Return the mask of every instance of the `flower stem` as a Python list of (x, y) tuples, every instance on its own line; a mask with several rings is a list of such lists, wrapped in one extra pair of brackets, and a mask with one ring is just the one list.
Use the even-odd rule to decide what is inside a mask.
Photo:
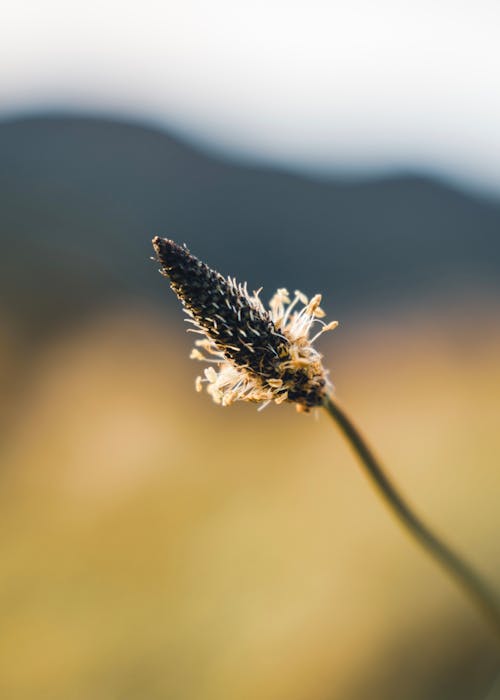
[(483, 612), (496, 634), (500, 643), (500, 601), (470, 566), (466, 563), (429, 529), (415, 513), (386, 475), (381, 465), (357, 428), (332, 396), (326, 396), (324, 407), (337, 424), (348, 441), (385, 501), (399, 520), (430, 555), (438, 561), (447, 573), (457, 581)]

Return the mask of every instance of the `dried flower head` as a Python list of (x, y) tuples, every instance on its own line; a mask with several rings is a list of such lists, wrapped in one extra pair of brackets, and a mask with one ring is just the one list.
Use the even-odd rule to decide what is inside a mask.
[[(286, 401), (295, 403), (298, 411), (307, 411), (312, 407), (322, 405), (328, 392), (331, 388), (320, 355), (312, 345), (319, 335), (338, 326), (336, 321), (326, 324), (321, 319), (325, 315), (320, 307), (321, 295), (316, 295), (310, 301), (297, 290), (292, 299), (286, 289), (279, 289), (270, 301), (269, 309), (265, 308), (259, 297), (260, 290), (249, 294), (246, 284), (238, 284), (235, 279), (225, 278), (192, 255), (187, 248), (178, 245), (172, 241), (157, 236), (153, 240), (153, 246), (163, 275), (170, 279), (172, 289), (182, 302), (194, 328), (189, 330), (204, 336), (196, 341), (191, 357), (211, 364), (196, 381), (196, 390), (201, 391), (204, 384), (215, 402), (226, 406), (238, 400), (257, 402), (264, 406), (273, 401), (278, 404)], [(316, 321), (322, 327), (313, 337), (309, 338), (311, 328)]]

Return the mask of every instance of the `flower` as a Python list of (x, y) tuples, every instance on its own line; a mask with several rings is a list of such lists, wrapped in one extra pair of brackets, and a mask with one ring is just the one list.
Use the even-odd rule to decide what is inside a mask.
[[(322, 405), (331, 387), (319, 353), (313, 346), (314, 341), (324, 332), (334, 329), (339, 324), (335, 321), (327, 324), (320, 319), (325, 315), (320, 307), (321, 297), (318, 293), (310, 301), (299, 290), (291, 297), (286, 289), (278, 289), (266, 310), (259, 296), (261, 289), (250, 294), (246, 286), (229, 277), (225, 278), (192, 255), (189, 250), (168, 239), (156, 236), (152, 242), (163, 275), (170, 279), (171, 287), (183, 304), (193, 326), (191, 331), (204, 336), (196, 341), (190, 357), (210, 364), (196, 381), (196, 389), (201, 392), (204, 384), (215, 402), (227, 406), (236, 401), (249, 401), (262, 404), (290, 402), (295, 403), (298, 411), (309, 411), (312, 407)], [(309, 338), (313, 323), (319, 323), (322, 327), (313, 337)]]

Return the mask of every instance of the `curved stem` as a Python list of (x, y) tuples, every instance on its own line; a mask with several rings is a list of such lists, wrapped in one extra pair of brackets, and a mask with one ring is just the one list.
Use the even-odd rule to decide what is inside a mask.
[(381, 465), (359, 431), (333, 397), (327, 396), (324, 403), (324, 407), (340, 428), (387, 504), (414, 538), (421, 544), (462, 587), (476, 602), (492, 626), (500, 643), (500, 601), (469, 565), (465, 562), (431, 531), (415, 513), (386, 475)]

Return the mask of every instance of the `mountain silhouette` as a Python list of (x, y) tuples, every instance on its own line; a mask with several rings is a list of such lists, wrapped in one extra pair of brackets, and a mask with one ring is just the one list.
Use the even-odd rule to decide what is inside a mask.
[(160, 234), (186, 243), (193, 253), (223, 273), (248, 281), (250, 289), (264, 286), (264, 300), (279, 286), (326, 293), (327, 309), (335, 313), (400, 299), (430, 298), (456, 289), (466, 296), (484, 288), (497, 296), (500, 292), (500, 203), (452, 188), (431, 178), (409, 174), (359, 181), (306, 177), (269, 167), (247, 166), (197, 149), (159, 129), (138, 124), (74, 115), (43, 115), (4, 120), (0, 125), (0, 190), (2, 254), (0, 258), (1, 303), (34, 338), (109, 302), (131, 298), (174, 304), (150, 259), (152, 235)]

